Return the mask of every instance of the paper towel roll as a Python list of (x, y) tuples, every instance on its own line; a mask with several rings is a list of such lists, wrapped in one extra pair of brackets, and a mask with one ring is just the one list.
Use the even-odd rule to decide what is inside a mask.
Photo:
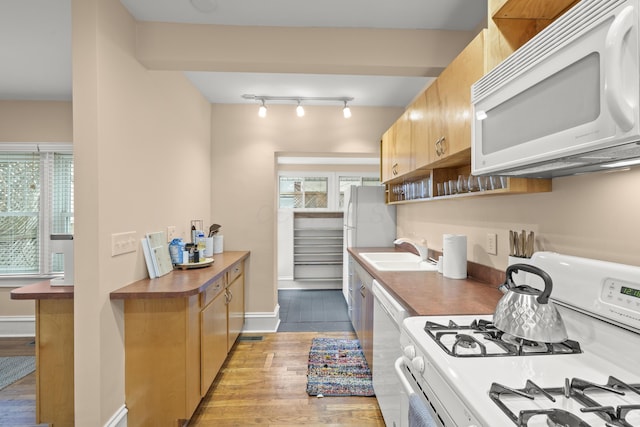
[(467, 239), (466, 235), (445, 234), (443, 237), (443, 273), (444, 277), (455, 279), (465, 279), (467, 276)]
[(216, 235), (218, 236), (213, 236), (213, 253), (215, 254), (222, 253), (223, 251), (223, 236), (221, 235)]

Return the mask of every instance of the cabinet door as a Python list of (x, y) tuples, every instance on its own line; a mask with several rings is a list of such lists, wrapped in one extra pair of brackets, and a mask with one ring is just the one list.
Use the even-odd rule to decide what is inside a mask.
[(394, 127), (392, 126), (382, 135), (381, 144), (381, 182), (387, 182), (393, 179), (393, 163), (394, 161), (392, 153), (394, 142)]
[(227, 350), (230, 350), (242, 330), (244, 323), (245, 310), (244, 307), (244, 275), (240, 275), (230, 284), (227, 291), (228, 309), (228, 335)]
[(433, 154), (430, 159), (432, 163), (459, 154), (467, 149), (470, 157), (471, 137), (471, 116), (472, 112), (471, 99), (471, 86), (483, 76), (485, 67), (484, 62), (484, 32), (482, 32), (461, 52), (441, 74), (436, 81), (436, 87), (439, 100), (439, 109), (443, 126), (443, 140), (433, 146)]
[(414, 101), (412, 113), (412, 143), (413, 155), (416, 169), (421, 168), (430, 164), (435, 156), (435, 143), (442, 137), (444, 133), (440, 111), (440, 101), (438, 89), (437, 79)]
[(220, 369), (226, 358), (227, 354), (227, 309), (224, 292), (220, 292), (201, 312), (201, 396), (205, 395)]
[(399, 119), (394, 123), (395, 133), (395, 137), (392, 152), (393, 163), (392, 164), (392, 173), (393, 177), (398, 177), (412, 171), (413, 165), (411, 147), (411, 123), (409, 111), (405, 111)]

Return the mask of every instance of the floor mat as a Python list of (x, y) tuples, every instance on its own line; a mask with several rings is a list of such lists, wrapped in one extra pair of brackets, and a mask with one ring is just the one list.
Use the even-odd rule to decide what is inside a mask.
[(0, 357), (0, 390), (29, 374), (35, 370), (35, 356), (13, 356), (11, 357)]
[(371, 373), (358, 340), (330, 338), (314, 338), (310, 349), (307, 376), (307, 393), (312, 396), (374, 396)]

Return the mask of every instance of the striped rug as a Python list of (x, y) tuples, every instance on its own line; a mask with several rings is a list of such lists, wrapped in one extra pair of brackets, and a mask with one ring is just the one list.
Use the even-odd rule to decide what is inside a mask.
[(11, 357), (0, 357), (0, 390), (17, 381), (35, 370), (35, 356), (13, 356)]
[(310, 349), (307, 378), (307, 393), (312, 396), (322, 397), (327, 396), (374, 396), (371, 373), (358, 340), (329, 338), (314, 338)]

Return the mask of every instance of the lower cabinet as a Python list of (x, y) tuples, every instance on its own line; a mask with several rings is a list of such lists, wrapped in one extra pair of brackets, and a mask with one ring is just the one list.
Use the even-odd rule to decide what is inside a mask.
[(355, 263), (355, 286), (351, 289), (352, 307), (352, 324), (359, 340), (364, 354), (370, 369), (373, 370), (373, 321), (374, 297), (372, 291), (373, 277), (362, 268), (359, 264)]
[(131, 427), (143, 426), (166, 427), (186, 426), (202, 398), (208, 391), (242, 329), (244, 322), (244, 260), (232, 266), (200, 294), (184, 297), (125, 299), (125, 398), (128, 411), (127, 425)]
[(202, 397), (206, 394), (209, 388), (223, 364), (226, 358), (228, 351), (228, 342), (226, 293), (224, 287), (214, 296), (212, 301), (201, 310), (201, 381), (200, 390)]
[(227, 298), (228, 326), (228, 334), (227, 351), (231, 349), (242, 330), (244, 325), (245, 310), (244, 305), (244, 284), (243, 263), (237, 263), (228, 273), (228, 285), (226, 290)]

